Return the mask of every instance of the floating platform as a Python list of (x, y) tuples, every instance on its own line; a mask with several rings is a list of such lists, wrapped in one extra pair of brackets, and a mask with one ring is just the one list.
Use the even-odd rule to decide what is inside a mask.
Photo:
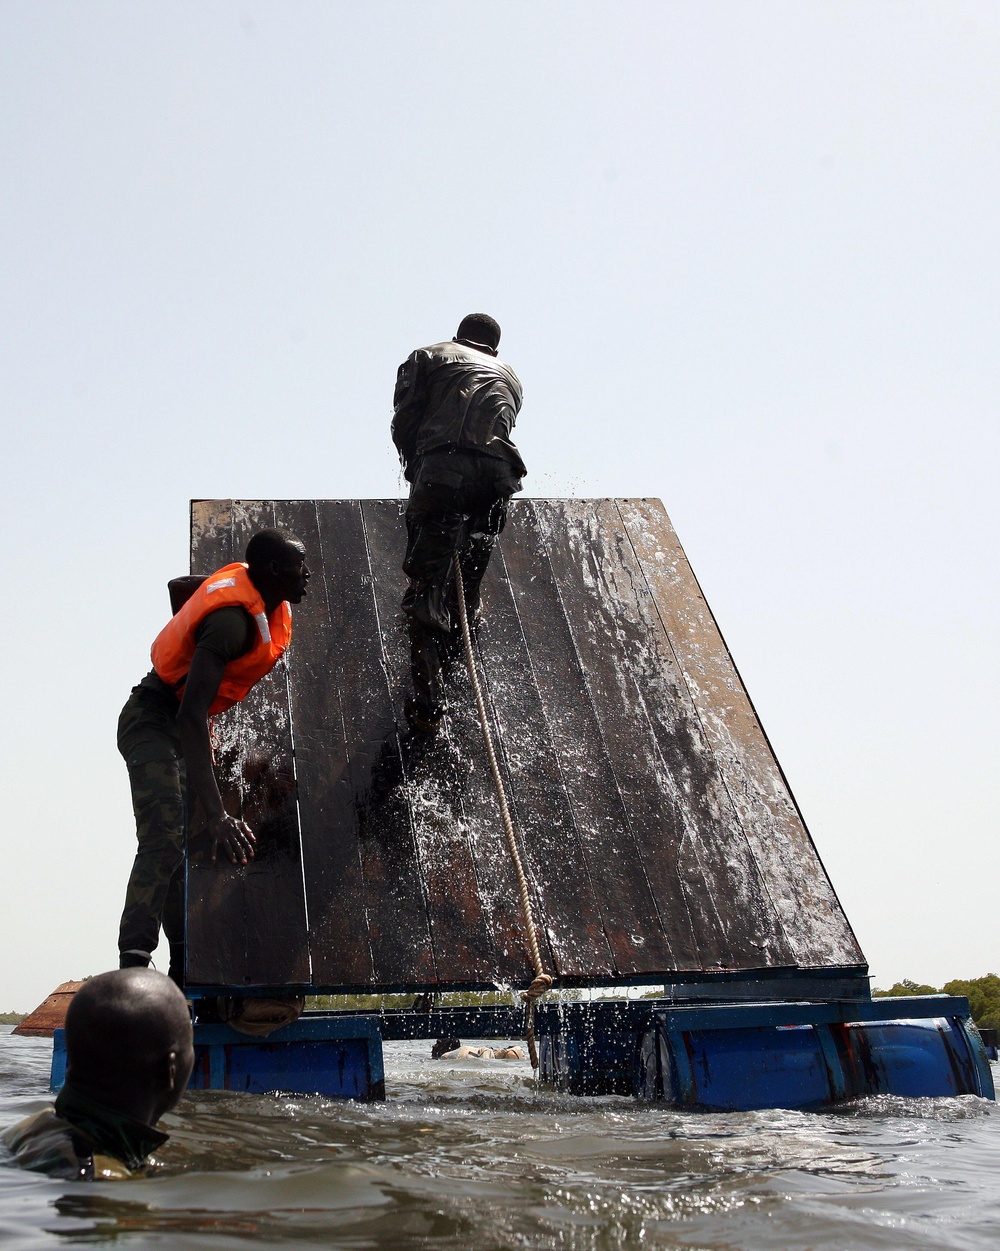
[[(957, 996), (927, 996), (908, 999), (848, 1000), (811, 1003), (676, 1004), (660, 1000), (604, 1001), (542, 1005), (537, 1015), (542, 1081), (576, 1095), (623, 1094), (693, 1110), (738, 1111), (774, 1107), (813, 1109), (868, 1095), (996, 1097), (984, 1042), (970, 1021), (968, 1000)], [(503, 1006), (380, 1013), (312, 1013), (264, 1038), (244, 1035), (225, 1025), (195, 1025), (195, 1067), (188, 1087), (259, 1094), (280, 1092), (369, 1101), (385, 1098), (382, 1039), (517, 1037), (523, 1014)], [(50, 1085), (57, 1091), (66, 1077), (65, 1030), (55, 1031)]]
[[(815, 1107), (869, 1093), (994, 1096), (989, 1064), (962, 998), (871, 1000), (865, 960), (702, 592), (659, 500), (515, 500), (483, 584), (484, 617), (474, 636), (486, 703), (529, 885), (545, 965), (561, 988), (660, 985), (663, 1000), (543, 1004), (538, 1013), (542, 1078), (576, 1093), (623, 1093), (691, 1108)], [(445, 726), (436, 738), (411, 733), (402, 711), (410, 686), (408, 637), (399, 605), (403, 593), (404, 503), (398, 500), (214, 501), (191, 505), (191, 573), (207, 574), (241, 556), (252, 532), (277, 525), (301, 537), (313, 575), (289, 654), (243, 703), (214, 719), (217, 770), (227, 809), (246, 818), (258, 835), (256, 859), (246, 867), (211, 863), (196, 824), (190, 829), (187, 865), (187, 988), (194, 996), (522, 988), (532, 980), (515, 879), (464, 665), (451, 670)], [(382, 1037), (495, 1037), (519, 1032), (518, 1014), (498, 1008), (305, 1018), (262, 1041), (237, 1035), (227, 1027), (200, 1027), (198, 1085), (380, 1097)]]

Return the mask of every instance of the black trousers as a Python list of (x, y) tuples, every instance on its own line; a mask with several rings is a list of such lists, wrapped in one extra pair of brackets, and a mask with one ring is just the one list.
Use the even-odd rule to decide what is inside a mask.
[(406, 512), (408, 544), (402, 568), (411, 581), (401, 606), (409, 621), (412, 677), (416, 707), (421, 716), (432, 721), (440, 717), (444, 709), (443, 681), (457, 648), (459, 624), (453, 562), (458, 556), (470, 619), (474, 617), (480, 603), (480, 585), (498, 537), (505, 524), (509, 498), (521, 485), (504, 461), (477, 453), (457, 450), (428, 454), (418, 465)]

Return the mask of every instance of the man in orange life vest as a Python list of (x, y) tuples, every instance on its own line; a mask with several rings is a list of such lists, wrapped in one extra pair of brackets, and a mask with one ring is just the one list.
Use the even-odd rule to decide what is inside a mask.
[[(240, 701), (273, 667), (290, 643), (292, 628), (290, 605), (301, 602), (310, 576), (302, 543), (288, 531), (266, 530), (254, 534), (247, 545), (245, 562), (229, 564), (204, 579), (179, 579), (170, 585), (175, 614), (156, 638), (151, 649), (153, 669), (133, 690), (118, 723), (118, 746), (127, 764), (136, 819), (138, 847), (128, 885), (119, 936), (120, 968), (147, 966), (157, 945), (161, 921), (170, 947), (169, 975), (180, 984), (184, 967), (183, 875), (186, 798), (200, 800), (215, 858), (219, 848), (234, 863), (246, 863), (254, 857), (255, 835), (245, 822), (225, 812), (213, 767), (208, 718)], [(176, 600), (191, 590), (192, 581), (196, 588), (178, 608)]]

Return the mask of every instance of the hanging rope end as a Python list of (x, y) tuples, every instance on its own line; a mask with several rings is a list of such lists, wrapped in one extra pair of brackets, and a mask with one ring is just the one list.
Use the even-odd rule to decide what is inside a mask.
[(530, 1062), (534, 1070), (539, 1069), (539, 1059), (537, 1050), (534, 1023), (536, 1002), (551, 989), (554, 980), (552, 976), (541, 971), (536, 976), (526, 991), (521, 992), (521, 998), (525, 1005), (525, 1036), (528, 1048)]

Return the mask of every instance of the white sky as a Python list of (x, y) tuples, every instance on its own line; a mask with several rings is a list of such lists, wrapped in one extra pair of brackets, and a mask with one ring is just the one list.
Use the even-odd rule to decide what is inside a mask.
[(592, 3), (396, 3), (5, 0), (0, 9), (0, 398), (4, 420), (2, 577), (8, 603), (2, 740), (5, 871), (0, 882), (0, 1010), (32, 1008), (58, 981), (110, 968), (134, 838), (126, 775), (114, 745), (116, 717), (166, 615), (165, 580), (186, 568), (189, 497), (371, 497), (402, 493), (387, 430), (395, 367), (414, 346), (451, 336), (460, 315), (480, 308), (496, 316), (527, 396), (517, 432), (533, 495), (657, 495), (667, 504), (880, 985), (904, 976), (933, 982), (996, 971), (998, 606), (995, 572), (998, 358), (1000, 6), (972, 1)]

